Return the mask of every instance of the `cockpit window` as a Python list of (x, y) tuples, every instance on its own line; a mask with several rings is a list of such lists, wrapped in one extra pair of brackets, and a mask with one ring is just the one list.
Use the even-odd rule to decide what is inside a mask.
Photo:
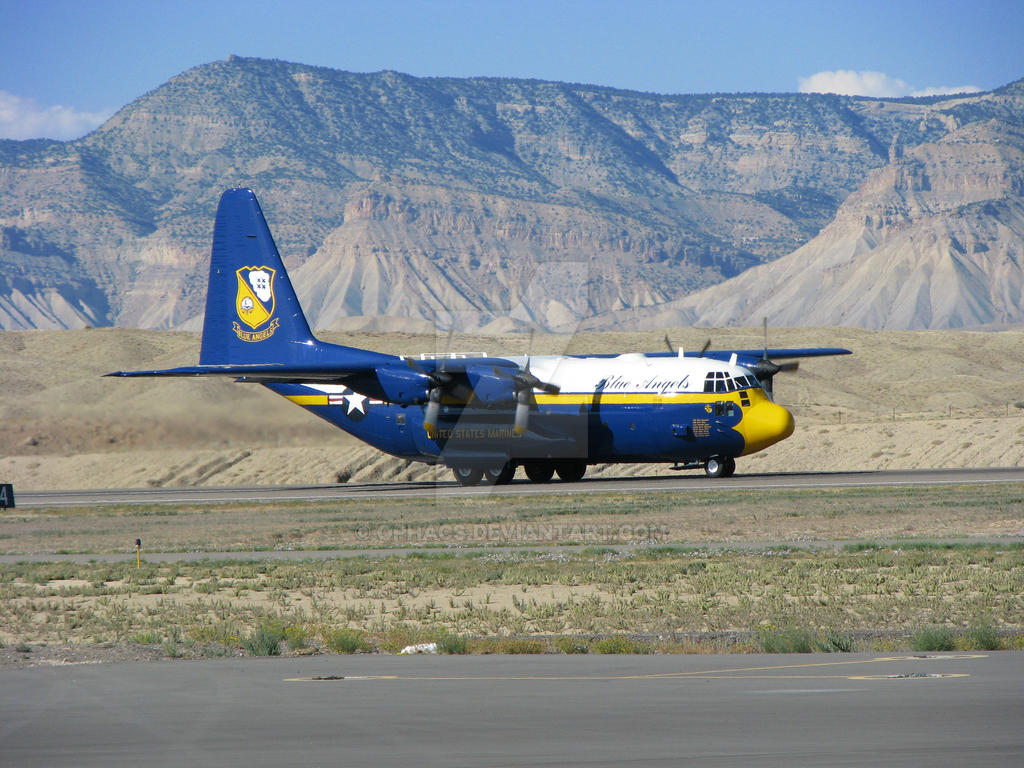
[(704, 386), (704, 393), (717, 393), (728, 392), (746, 389), (759, 389), (762, 385), (754, 375), (744, 375), (733, 377), (722, 371), (713, 371), (706, 374)]

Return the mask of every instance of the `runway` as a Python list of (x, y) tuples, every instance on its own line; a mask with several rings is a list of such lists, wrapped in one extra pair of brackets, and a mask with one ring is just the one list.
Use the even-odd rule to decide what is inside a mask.
[(497, 494), (523, 496), (529, 495), (754, 490), (816, 489), (833, 488), (1024, 482), (1024, 467), (1005, 468), (912, 470), (822, 473), (785, 473), (754, 475), (737, 475), (730, 478), (711, 479), (698, 472), (688, 472), (673, 476), (592, 479), (574, 483), (553, 482), (545, 484), (518, 481), (502, 486), (461, 487), (453, 482), (433, 483), (418, 482), (259, 487), (205, 487), (56, 491), (16, 491), (17, 506), (23, 508), (125, 504), (186, 504), (288, 501), (322, 501), (335, 499), (487, 496)]
[(434, 766), (736, 766), (1020, 766), (1024, 760), (1024, 654), (1003, 652), (902, 655), (586, 656), (336, 656), (136, 663), (0, 670), (0, 766), (275, 766), (287, 765)]

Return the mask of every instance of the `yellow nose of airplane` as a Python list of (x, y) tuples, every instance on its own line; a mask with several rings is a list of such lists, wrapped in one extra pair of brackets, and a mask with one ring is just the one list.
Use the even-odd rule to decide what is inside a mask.
[(736, 428), (744, 438), (745, 447), (741, 455), (748, 455), (761, 450), (790, 436), (794, 432), (795, 424), (792, 414), (785, 408), (772, 402), (762, 392), (751, 392), (751, 406), (743, 409), (743, 416)]

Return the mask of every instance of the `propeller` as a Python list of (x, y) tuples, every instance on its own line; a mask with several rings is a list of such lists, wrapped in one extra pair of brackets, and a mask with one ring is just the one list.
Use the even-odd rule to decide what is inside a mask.
[(511, 375), (507, 370), (498, 367), (494, 368), (495, 374), (499, 376), (511, 377), (514, 383), (515, 403), (513, 432), (518, 436), (524, 434), (528, 428), (530, 410), (535, 401), (534, 390), (540, 390), (549, 394), (557, 394), (561, 389), (556, 385), (542, 381), (530, 371), (530, 358), (527, 357), (526, 367)]
[(431, 386), (428, 392), (427, 402), (424, 414), (424, 428), (431, 440), (436, 436), (438, 419), (443, 398), (446, 393), (463, 400), (468, 400), (472, 395), (472, 390), (467, 386), (459, 381), (457, 377), (445, 370), (446, 358), (438, 360), (438, 366), (432, 371), (426, 370), (410, 357), (405, 359), (410, 368), (430, 381)]
[(780, 363), (776, 363), (768, 359), (768, 324), (767, 317), (763, 317), (764, 339), (764, 350), (762, 359), (749, 369), (763, 383), (766, 394), (773, 400), (773, 377), (780, 372), (792, 372), (797, 370), (799, 366), (799, 361), (791, 361)]

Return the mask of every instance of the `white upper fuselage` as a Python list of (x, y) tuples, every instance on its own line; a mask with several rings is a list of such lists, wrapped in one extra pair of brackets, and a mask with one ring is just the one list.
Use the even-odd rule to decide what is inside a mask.
[[(725, 374), (719, 380), (736, 382), (738, 386), (729, 386), (728, 390), (747, 388), (747, 377), (753, 378), (751, 372), (741, 366), (707, 358), (679, 357), (649, 357), (639, 353), (630, 353), (612, 357), (571, 357), (559, 356), (503, 357), (523, 367), (529, 366), (530, 371), (542, 381), (556, 385), (562, 393), (644, 394), (664, 397), (680, 394), (702, 393), (706, 391), (706, 381), (709, 373)], [(751, 380), (750, 386), (760, 386)]]

